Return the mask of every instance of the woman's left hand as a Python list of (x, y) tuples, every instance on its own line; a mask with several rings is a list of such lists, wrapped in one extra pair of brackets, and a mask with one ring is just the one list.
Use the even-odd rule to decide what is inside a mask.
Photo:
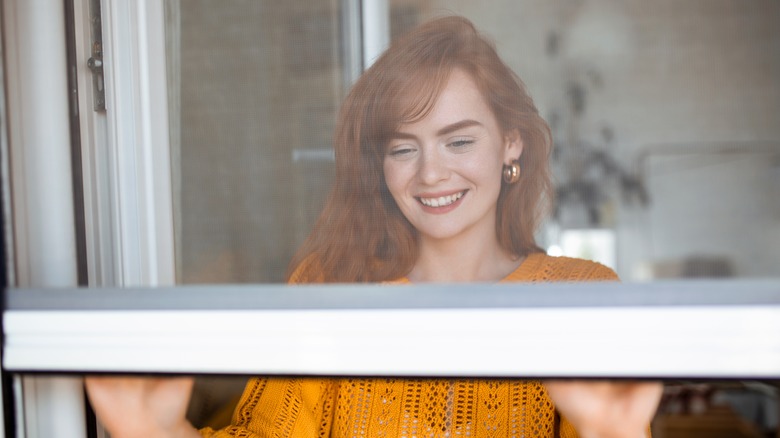
[(548, 381), (544, 383), (551, 398), (557, 409), (574, 427), (581, 438), (638, 438), (645, 437), (651, 421), (655, 413), (664, 388), (660, 382), (599, 381), (571, 381)]

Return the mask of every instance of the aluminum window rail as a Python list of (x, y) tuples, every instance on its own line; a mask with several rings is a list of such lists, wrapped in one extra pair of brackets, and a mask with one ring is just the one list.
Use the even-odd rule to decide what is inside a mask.
[(298, 286), (204, 286), (146, 289), (32, 289), (7, 291), (3, 317), (5, 370), (14, 373), (166, 373), (273, 375), (485, 377), (740, 378), (780, 378), (780, 280), (698, 281), (633, 284), (601, 283), (555, 284), (367, 286), (363, 285)]

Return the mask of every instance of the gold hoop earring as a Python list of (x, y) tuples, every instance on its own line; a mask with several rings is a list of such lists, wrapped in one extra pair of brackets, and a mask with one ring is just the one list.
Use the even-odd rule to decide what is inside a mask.
[(513, 184), (520, 180), (520, 165), (518, 160), (513, 160), (511, 164), (507, 165), (504, 165), (502, 172), (503, 180), (508, 184)]

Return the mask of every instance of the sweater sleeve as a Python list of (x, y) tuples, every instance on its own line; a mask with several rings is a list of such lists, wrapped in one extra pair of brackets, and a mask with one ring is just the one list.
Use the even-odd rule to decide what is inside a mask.
[(610, 268), (601, 264), (597, 263), (592, 272), (590, 278), (588, 278), (588, 281), (619, 281), (618, 275)]

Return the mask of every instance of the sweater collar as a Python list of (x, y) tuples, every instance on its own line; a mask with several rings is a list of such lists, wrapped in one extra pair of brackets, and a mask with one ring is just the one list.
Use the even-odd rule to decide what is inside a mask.
[[(542, 253), (532, 253), (527, 255), (523, 261), (515, 270), (499, 281), (499, 283), (510, 282), (518, 282), (527, 281), (531, 279), (534, 272), (537, 272), (543, 263), (546, 254)], [(383, 283), (390, 285), (396, 285), (413, 284), (407, 277), (402, 277), (398, 279), (385, 282)]]

